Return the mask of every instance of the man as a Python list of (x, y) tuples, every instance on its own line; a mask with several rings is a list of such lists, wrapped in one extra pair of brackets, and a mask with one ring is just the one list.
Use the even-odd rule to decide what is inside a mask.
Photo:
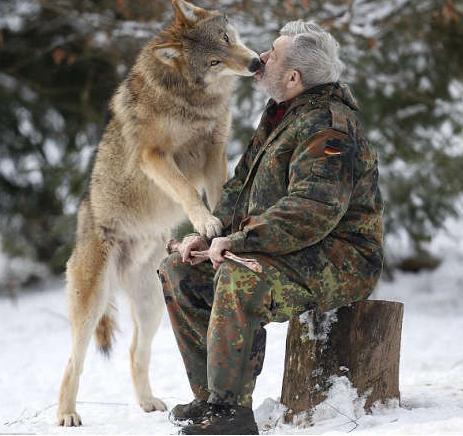
[[(261, 55), (263, 67), (255, 79), (271, 96), (256, 132), (236, 168), (234, 177), (226, 183), (221, 199), (213, 214), (223, 222), (225, 236), (212, 239), (209, 250), (210, 262), (197, 264), (190, 251), (207, 249), (208, 243), (203, 237), (193, 235), (185, 238), (178, 253), (171, 254), (161, 265), (160, 273), (169, 314), (195, 398), (193, 402), (175, 407), (172, 412), (177, 420), (193, 420), (181, 430), (185, 434), (258, 434), (252, 410), (252, 393), (263, 363), (266, 335), (263, 326), (272, 321), (282, 322), (312, 307), (324, 311), (367, 298), (376, 284), (382, 270), (382, 201), (378, 186), (377, 156), (366, 140), (357, 118), (358, 107), (348, 87), (338, 83), (344, 66), (338, 58), (338, 44), (330, 34), (315, 24), (298, 21), (286, 24), (270, 50)], [(223, 258), (224, 250), (256, 259), (262, 266), (262, 274)]]

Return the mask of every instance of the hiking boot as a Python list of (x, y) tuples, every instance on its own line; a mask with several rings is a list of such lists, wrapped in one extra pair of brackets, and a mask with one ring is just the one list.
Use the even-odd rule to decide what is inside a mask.
[(252, 409), (239, 406), (209, 404), (209, 409), (201, 420), (195, 423), (187, 425), (180, 430), (179, 434), (194, 435), (208, 434), (225, 435), (244, 435), (259, 434)]
[(187, 404), (179, 404), (174, 407), (171, 411), (171, 416), (177, 421), (185, 421), (190, 420), (194, 422), (202, 419), (207, 411), (209, 410), (210, 406), (205, 400), (194, 399), (193, 401)]

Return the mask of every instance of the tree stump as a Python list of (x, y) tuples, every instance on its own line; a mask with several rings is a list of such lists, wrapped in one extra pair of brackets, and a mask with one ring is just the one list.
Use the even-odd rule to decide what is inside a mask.
[(383, 301), (361, 301), (320, 315), (313, 311), (308, 311), (290, 321), (287, 335), (285, 365), (281, 401), (288, 409), (285, 416), (286, 423), (292, 421), (294, 415), (304, 412), (311, 412), (313, 408), (324, 400), (331, 385), (330, 378), (334, 376), (346, 376), (357, 390), (359, 396), (366, 396), (365, 410), (369, 411), (374, 403), (396, 398), (400, 400), (399, 379), (400, 346), (403, 311), (403, 303)]

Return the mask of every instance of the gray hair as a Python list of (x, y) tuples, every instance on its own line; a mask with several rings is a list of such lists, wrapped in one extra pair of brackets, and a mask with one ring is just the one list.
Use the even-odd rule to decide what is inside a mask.
[(314, 22), (306, 22), (300, 20), (287, 23), (280, 31), (281, 35), (294, 37), (293, 42), (288, 51), (286, 61), (289, 68), (300, 71), (303, 87), (308, 88), (321, 84), (338, 81), (344, 69), (344, 65), (338, 55), (339, 45), (335, 38), (327, 31)]

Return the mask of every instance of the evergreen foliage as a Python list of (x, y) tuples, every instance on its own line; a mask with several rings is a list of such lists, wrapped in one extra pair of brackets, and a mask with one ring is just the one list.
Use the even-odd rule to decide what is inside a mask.
[[(84, 0), (2, 0), (0, 9), (0, 227), (4, 248), (13, 254), (24, 255), (45, 262), (56, 272), (61, 271), (72, 247), (77, 205), (85, 187), (89, 164), (105, 124), (108, 100), (119, 82), (125, 75), (140, 47), (171, 18), (171, 9), (168, 0)], [(386, 227), (388, 232), (405, 231), (419, 252), (448, 215), (456, 213), (455, 205), (463, 189), (463, 178), (459, 175), (463, 164), (462, 132), (463, 124), (463, 7), (452, 0), (283, 0), (226, 0), (220, 5), (236, 23), (245, 41), (258, 52), (266, 49), (284, 22), (295, 19), (315, 19), (333, 32), (341, 44), (347, 75), (362, 106), (365, 125), (368, 135), (380, 151), (382, 171), (382, 187), (386, 200)], [(264, 97), (254, 92), (250, 80), (240, 80), (234, 101), (234, 136), (229, 149), (231, 159), (242, 152), (254, 128), (253, 124), (264, 105)], [(216, 9), (217, 3), (211, 0), (198, 0), (197, 5)]]

